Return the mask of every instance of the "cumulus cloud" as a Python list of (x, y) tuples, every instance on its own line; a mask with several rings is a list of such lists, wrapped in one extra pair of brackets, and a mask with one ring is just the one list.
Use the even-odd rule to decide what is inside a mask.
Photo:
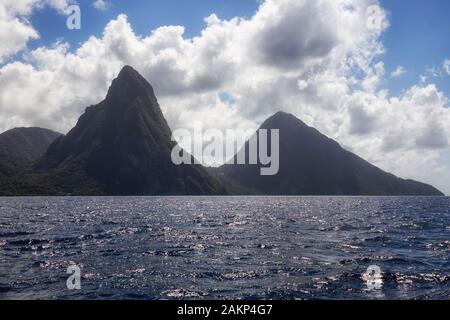
[(425, 148), (429, 148), (434, 149), (432, 148), (440, 149), (448, 147), (448, 138), (447, 133), (442, 126), (441, 122), (438, 122), (434, 125), (425, 127), (423, 132), (421, 136), (417, 138), (416, 142), (418, 146)]
[(23, 0), (19, 1), (15, 0), (2, 0), (0, 3), (0, 63), (4, 62), (6, 58), (15, 54), (26, 48), (27, 42), (31, 40), (39, 37), (38, 32), (32, 27), (27, 19), (34, 9), (42, 7), (47, 5), (63, 13), (67, 6), (72, 1), (68, 0)]
[[(0, 129), (4, 130), (19, 125), (39, 125), (65, 132), (73, 125), (86, 106), (99, 102), (106, 94), (108, 86), (124, 64), (132, 65), (147, 78), (154, 87), (171, 128), (190, 128), (197, 121), (202, 121), (204, 128), (255, 128), (270, 115), (280, 110), (291, 112), (368, 160), (399, 175), (435, 182), (437, 170), (443, 170), (438, 160), (442, 150), (448, 148), (450, 116), (447, 97), (434, 85), (421, 83), (406, 90), (398, 96), (392, 96), (385, 90), (379, 89), (386, 74), (382, 60), (384, 50), (380, 37), (388, 23), (381, 24), (379, 28), (367, 28), (367, 8), (372, 5), (380, 5), (377, 0), (265, 0), (252, 17), (223, 20), (215, 14), (205, 18), (205, 26), (200, 35), (186, 39), (183, 26), (163, 26), (146, 35), (136, 35), (126, 15), (121, 15), (107, 24), (101, 37), (92, 37), (72, 51), (65, 42), (57, 42), (51, 47), (42, 47), (28, 53), (25, 60), (8, 63), (0, 69)], [(450, 187), (447, 183), (438, 181), (438, 186)], [(231, 99), (222, 99), (224, 91)]]
[(377, 119), (376, 115), (370, 113), (361, 105), (355, 104), (357, 105), (352, 105), (349, 109), (350, 122), (349, 129), (350, 134), (362, 135), (366, 135), (372, 133), (376, 129), (377, 123)]
[(104, 11), (108, 9), (109, 5), (109, 3), (105, 0), (95, 0), (93, 3), (93, 7), (98, 10)]
[(15, 17), (10, 15), (6, 12), (5, 8), (0, 5), (0, 41), (2, 45), (0, 47), (0, 64), (4, 58), (17, 52), (25, 48), (26, 44), (29, 40), (34, 39), (38, 37), (37, 31), (32, 28), (26, 21), (22, 21)]
[(402, 66), (398, 66), (391, 74), (392, 77), (399, 77), (405, 74), (406, 73), (406, 69)]

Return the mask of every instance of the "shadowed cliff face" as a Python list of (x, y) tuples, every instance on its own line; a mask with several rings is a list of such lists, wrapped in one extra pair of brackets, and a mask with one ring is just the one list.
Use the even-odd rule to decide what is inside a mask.
[[(68, 176), (67, 172), (75, 172), (97, 181), (99, 193), (128, 195), (193, 194), (213, 194), (225, 192), (203, 167), (194, 165), (174, 166), (171, 160), (171, 152), (175, 144), (171, 140), (171, 131), (161, 111), (151, 85), (132, 68), (126, 65), (112, 84), (105, 100), (95, 106), (88, 107), (75, 126), (66, 136), (59, 139), (51, 146), (44, 158), (38, 164), (38, 169), (53, 169), (57, 174)], [(74, 184), (73, 193), (82, 192), (81, 181)]]
[[(278, 174), (274, 176), (260, 176), (260, 165), (243, 165), (239, 166), (225, 165), (215, 172), (231, 193), (244, 194), (299, 195), (442, 195), (439, 191), (431, 186), (409, 180), (403, 180), (383, 171), (350, 152), (343, 149), (337, 142), (328, 138), (290, 114), (279, 112), (265, 122), (260, 129), (280, 129), (280, 169)], [(248, 142), (245, 149), (248, 150)]]

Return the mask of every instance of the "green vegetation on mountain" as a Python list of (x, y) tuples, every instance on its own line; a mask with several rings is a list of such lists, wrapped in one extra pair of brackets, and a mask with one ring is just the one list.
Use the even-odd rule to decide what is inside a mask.
[(59, 138), (50, 146), (46, 154), (36, 165), (37, 172), (44, 174), (50, 172), (51, 179), (56, 186), (66, 193), (77, 194), (139, 195), (190, 195), (221, 194), (225, 192), (218, 182), (201, 165), (189, 165), (175, 166), (171, 160), (171, 152), (176, 143), (171, 140), (172, 133), (162, 113), (151, 85), (131, 67), (125, 66), (112, 84), (105, 100), (95, 106), (88, 107), (74, 128), (65, 136)]
[[(200, 165), (174, 165), (171, 159), (171, 152), (176, 145), (171, 138), (172, 133), (162, 113), (151, 85), (131, 67), (125, 66), (113, 82), (105, 99), (97, 105), (88, 107), (74, 128), (64, 136), (46, 129), (34, 128), (19, 128), (8, 131), (0, 135), (0, 196), (55, 195), (220, 195), (228, 194), (289, 195), (443, 195), (440, 191), (431, 186), (415, 181), (402, 179), (385, 172), (343, 148), (336, 142), (310, 127), (292, 115), (280, 112), (268, 119), (259, 129), (280, 129), (280, 171), (274, 176), (261, 176), (261, 165), (225, 165), (219, 168), (208, 170)], [(248, 141), (243, 155), (248, 160)]]
[(0, 134), (0, 154), (6, 155), (30, 162), (35, 161), (43, 156), (47, 150), (50, 144), (54, 142), (61, 134), (47, 129), (39, 128), (15, 128)]
[(51, 143), (62, 135), (48, 129), (36, 128), (16, 128), (0, 134), (0, 195), (14, 195), (45, 194), (54, 187), (45, 179), (33, 172), (33, 162), (43, 156)]

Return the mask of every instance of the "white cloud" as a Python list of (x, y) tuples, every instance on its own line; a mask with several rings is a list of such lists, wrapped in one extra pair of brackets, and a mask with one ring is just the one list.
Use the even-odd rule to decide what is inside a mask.
[(398, 66), (391, 74), (392, 77), (400, 77), (406, 73), (406, 69), (402, 66)]
[(93, 7), (96, 9), (103, 11), (107, 10), (109, 6), (109, 3), (105, 0), (95, 0), (93, 3)]
[(445, 61), (444, 59), (443, 66), (444, 70), (449, 76), (450, 74), (450, 59), (446, 59)]
[(25, 48), (26, 44), (29, 40), (38, 38), (38, 33), (28, 23), (8, 14), (5, 10), (5, 8), (0, 5), (0, 44), (1, 42), (0, 51), (0, 64), (3, 60), (3, 59)]
[(442, 76), (442, 72), (441, 68), (433, 67), (427, 67), (424, 72), (420, 75), (420, 80), (423, 84), (431, 79), (437, 78)]
[(61, 14), (72, 0), (23, 0), (19, 1), (15, 0), (2, 0), (0, 3), (0, 65), (7, 58), (17, 53), (26, 48), (27, 42), (33, 39), (39, 38), (39, 34), (30, 24), (27, 18), (37, 8), (48, 6), (58, 10)]
[[(448, 146), (450, 111), (445, 107), (449, 100), (432, 84), (418, 84), (396, 97), (379, 88), (385, 76), (384, 64), (381, 60), (384, 49), (380, 39), (383, 29), (368, 30), (367, 25), (367, 6), (379, 3), (375, 0), (265, 0), (253, 17), (223, 20), (213, 14), (205, 19), (206, 25), (199, 36), (190, 39), (184, 37), (184, 28), (180, 26), (163, 26), (144, 36), (136, 35), (125, 15), (120, 15), (106, 26), (102, 37), (92, 37), (71, 53), (64, 42), (30, 51), (25, 61), (6, 64), (0, 70), (0, 129), (4, 130), (19, 125), (39, 125), (66, 132), (73, 125), (86, 106), (99, 102), (104, 96), (110, 83), (124, 64), (132, 65), (147, 78), (154, 87), (171, 128), (190, 127), (195, 121), (202, 120), (205, 128), (254, 128), (269, 116), (280, 110), (291, 112), (360, 155), (385, 169), (404, 176), (436, 183), (450, 192), (450, 182), (438, 181), (436, 172), (443, 169), (438, 157)], [(222, 92), (226, 93), (234, 99), (219, 99)]]

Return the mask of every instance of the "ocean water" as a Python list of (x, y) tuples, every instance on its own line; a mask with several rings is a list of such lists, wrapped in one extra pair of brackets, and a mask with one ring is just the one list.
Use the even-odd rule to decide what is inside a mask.
[[(384, 197), (377, 198), (363, 197), (133, 197), (127, 198), (89, 197), (85, 198), (65, 197), (59, 198), (0, 198), (0, 299), (450, 299), (450, 198)], [(81, 290), (69, 290), (66, 285), (67, 267), (74, 263), (81, 269)], [(367, 284), (366, 270), (373, 265), (378, 266), (383, 274), (375, 286)]]

